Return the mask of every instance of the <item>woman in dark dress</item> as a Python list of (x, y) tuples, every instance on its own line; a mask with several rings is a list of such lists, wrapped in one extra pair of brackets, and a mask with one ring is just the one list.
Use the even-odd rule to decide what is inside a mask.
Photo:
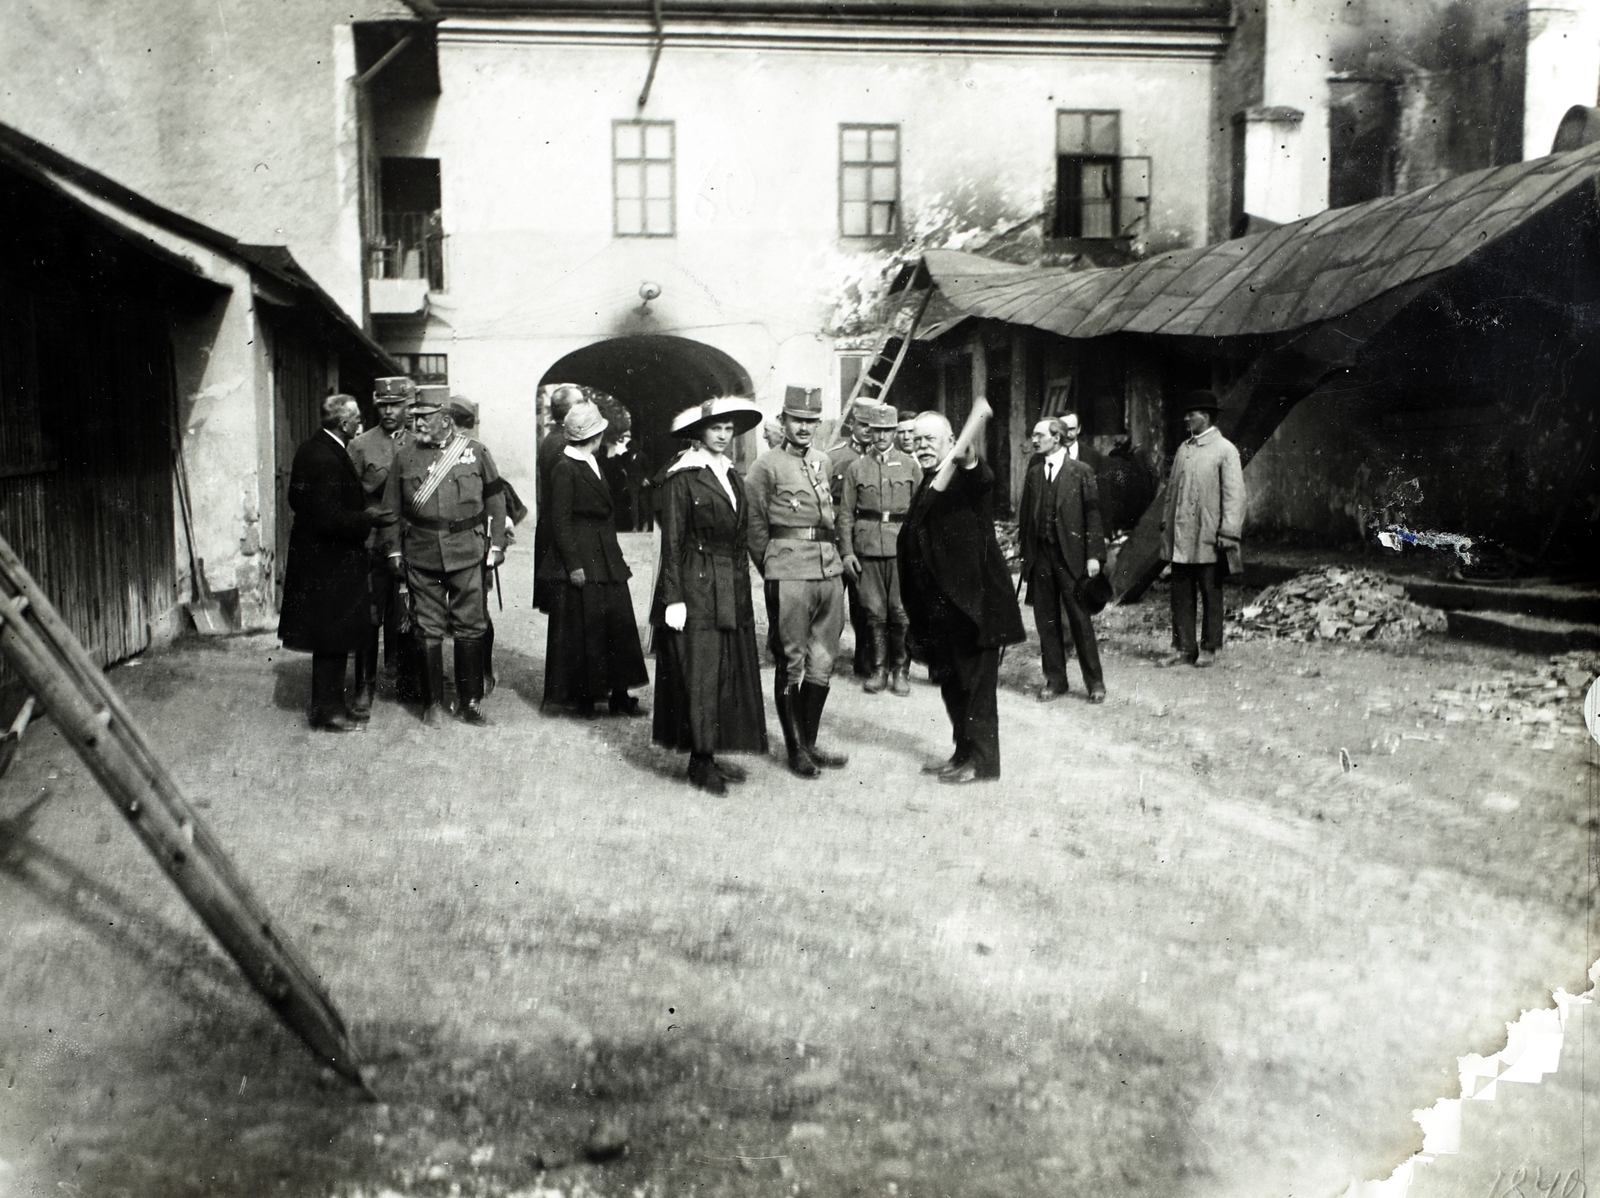
[(747, 513), (743, 484), (726, 453), (734, 436), (761, 423), (761, 411), (749, 400), (724, 397), (686, 410), (675, 419), (672, 432), (694, 443), (668, 469), (658, 493), (658, 517), (661, 527), (661, 565), (650, 619), (656, 630), (657, 661), (653, 740), (668, 747), (691, 752), (687, 775), (694, 785), (715, 794), (726, 793), (726, 782), (744, 782), (746, 771), (714, 756), (725, 752), (767, 752), (767, 740), (746, 543)]
[(596, 699), (607, 698), (611, 713), (639, 715), (639, 701), (627, 692), (649, 682), (627, 580), (632, 576), (622, 556), (616, 534), (612, 494), (594, 456), (608, 422), (593, 403), (585, 402), (573, 405), (563, 422), (567, 443), (552, 467), (550, 482), (550, 544), (536, 574), (551, 597), (543, 704), (569, 705), (579, 714), (589, 714)]

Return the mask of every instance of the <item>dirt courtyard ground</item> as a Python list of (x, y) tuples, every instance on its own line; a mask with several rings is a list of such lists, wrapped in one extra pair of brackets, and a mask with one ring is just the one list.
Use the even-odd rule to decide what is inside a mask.
[[(915, 680), (911, 697), (869, 696), (840, 674), (823, 728), (852, 762), (812, 783), (789, 776), (774, 753), (722, 799), (683, 782), (683, 759), (652, 747), (647, 720), (541, 716), (544, 619), (526, 608), (526, 551), (504, 570), (515, 605), (497, 616), (501, 686), (487, 706), (494, 726), (424, 732), (412, 712), (383, 700), (367, 732), (337, 738), (305, 729), (310, 662), (261, 635), (182, 645), (112, 674), (187, 792), (331, 992), (376, 1071), (374, 1104), (327, 1076), (243, 983), (48, 724), (36, 727), (0, 791), (0, 818), (47, 794), (30, 828), (0, 835), (0, 1195), (151, 1195), (695, 1195), (1339, 1195), (1353, 1179), (1381, 1178), (1422, 1144), (1411, 1110), (1457, 1094), (1456, 1057), (1501, 1047), (1505, 1024), (1561, 986), (1580, 993), (1595, 950), (1586, 869), (1594, 818), (1595, 746), (1571, 731), (1533, 743), (1522, 726), (1446, 721), (1433, 693), (1543, 661), (1434, 638), (1404, 649), (1254, 641), (1229, 648), (1213, 671), (1150, 667), (1164, 638), (1140, 611), (1106, 614), (1108, 704), (1036, 703), (1037, 644), (1013, 649), (1002, 672), (1003, 781), (944, 788), (916, 770), (950, 748), (937, 691)], [(646, 540), (628, 538), (641, 608), (650, 580)]]

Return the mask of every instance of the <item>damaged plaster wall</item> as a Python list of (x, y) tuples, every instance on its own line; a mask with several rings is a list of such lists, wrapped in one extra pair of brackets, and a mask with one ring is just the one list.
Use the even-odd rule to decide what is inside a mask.
[[(1232, 217), (1241, 210), (1281, 223), (1357, 200), (1421, 187), (1465, 171), (1522, 160), (1528, 26), (1527, 0), (1244, 0), (1235, 6), (1236, 33), (1219, 74), (1218, 142), (1231, 145)], [(1563, 98), (1564, 103), (1595, 103), (1593, 80), (1586, 99)], [(1548, 153), (1548, 141), (1532, 153)]]

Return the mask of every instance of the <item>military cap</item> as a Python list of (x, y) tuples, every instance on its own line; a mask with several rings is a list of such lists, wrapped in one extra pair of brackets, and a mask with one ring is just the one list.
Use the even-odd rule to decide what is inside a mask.
[(468, 427), (476, 426), (479, 414), (479, 406), (477, 402), (463, 396), (456, 395), (451, 397), (448, 404), (448, 409), (451, 415), (458, 423), (462, 423)]
[(898, 423), (898, 414), (892, 405), (861, 402), (856, 405), (856, 418), (865, 423), (867, 427), (874, 429), (895, 429)]
[(415, 397), (411, 402), (408, 410), (415, 415), (430, 415), (437, 412), (449, 401), (449, 387), (441, 385), (429, 385), (417, 388)]
[(373, 400), (377, 404), (407, 403), (412, 399), (416, 392), (416, 383), (409, 376), (385, 376), (374, 380)]
[(783, 414), (789, 416), (812, 420), (820, 420), (822, 413), (822, 394), (820, 388), (806, 388), (789, 385), (786, 387)]

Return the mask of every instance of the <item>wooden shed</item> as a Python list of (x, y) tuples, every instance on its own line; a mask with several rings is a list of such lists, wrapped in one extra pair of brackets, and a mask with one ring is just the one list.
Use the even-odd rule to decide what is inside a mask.
[(0, 125), (0, 533), (13, 545), (96, 660), (110, 665), (180, 631), (180, 602), (189, 596), (189, 543), (175, 488), (181, 451), (193, 490), (195, 554), (240, 623), (264, 625), (273, 615), (289, 518), (282, 492), (294, 446), (317, 426), (317, 402), (334, 389), (370, 394), (372, 377), (399, 370), (279, 247), (247, 246), (160, 206)]

